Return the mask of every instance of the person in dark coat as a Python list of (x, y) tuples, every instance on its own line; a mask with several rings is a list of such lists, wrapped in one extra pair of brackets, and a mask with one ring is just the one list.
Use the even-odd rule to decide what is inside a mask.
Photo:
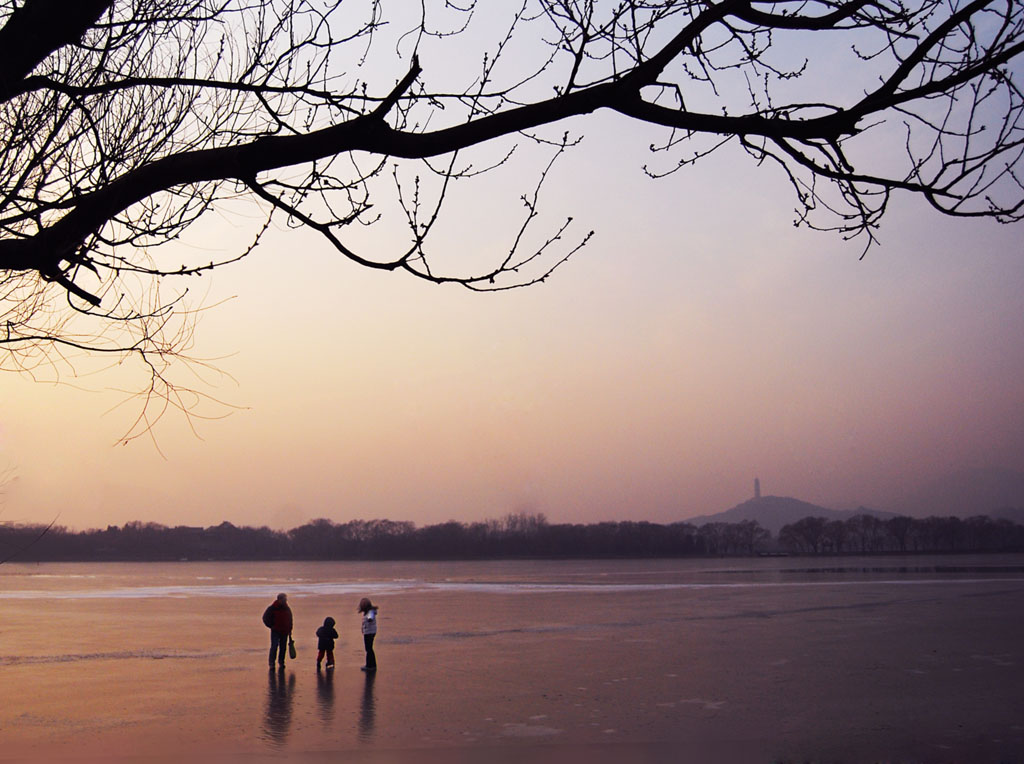
[(279, 667), (284, 668), (288, 643), (293, 627), (293, 620), (292, 613), (287, 603), (287, 597), (286, 593), (279, 593), (275, 601), (263, 613), (263, 622), (271, 631), (271, 643), (269, 655), (269, 665), (273, 669), (275, 661), (275, 653), (277, 653), (277, 662)]
[(327, 659), (326, 669), (333, 669), (335, 665), (334, 654), (335, 641), (339, 636), (335, 628), (335, 620), (331, 617), (327, 617), (324, 622), (323, 626), (317, 629), (316, 634), (318, 641), (317, 669), (319, 670), (325, 654)]

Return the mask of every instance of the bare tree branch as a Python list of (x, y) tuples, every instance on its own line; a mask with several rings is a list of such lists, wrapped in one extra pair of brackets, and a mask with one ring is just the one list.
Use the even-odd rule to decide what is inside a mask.
[[(944, 214), (1017, 222), (1024, 214), (1024, 98), (1020, 85), (1024, 8), (1018, 0), (526, 0), (506, 8), (430, 0), (405, 7), (364, 0), (0, 0), (0, 285), (0, 369), (31, 373), (48, 365), (72, 369), (71, 348), (135, 358), (151, 373), (147, 397), (189, 406), (168, 374), (169, 362), (184, 363), (191, 343), (189, 287), (159, 288), (222, 267), (254, 251), (274, 217), (318, 231), (335, 251), (355, 264), (479, 290), (512, 288), (542, 281), (591, 237), (577, 231), (571, 209), (541, 234), (540, 193), (556, 158), (574, 147), (560, 123), (604, 109), (624, 121), (665, 127), (665, 140), (652, 147), (657, 164), (644, 168), (652, 177), (674, 174), (716, 151), (736, 145), (759, 165), (775, 165), (794, 190), (798, 223), (871, 243), (893, 194), (913, 194)], [(520, 195), (526, 217), (507, 248), (480, 254), (466, 272), (445, 271), (428, 244), (456, 184), (469, 184), (487, 168), (532, 161), (537, 182)], [(182, 262), (173, 244), (209, 212), (247, 200), (267, 216), (246, 247), (205, 262)], [(396, 251), (362, 251), (348, 241), (352, 226), (369, 227), (383, 214), (382, 193), (406, 218), (408, 242)], [(842, 61), (844, 81), (824, 79), (817, 69)], [(499, 141), (498, 161), (467, 159)], [(407, 166), (423, 170), (410, 181)]]

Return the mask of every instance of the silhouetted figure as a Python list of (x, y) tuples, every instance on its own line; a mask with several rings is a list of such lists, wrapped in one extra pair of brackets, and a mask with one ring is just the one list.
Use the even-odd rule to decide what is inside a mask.
[(375, 719), (375, 703), (373, 693), (375, 677), (375, 672), (369, 670), (366, 674), (360, 713), (358, 737), (361, 742), (368, 742), (372, 739)]
[(377, 619), (378, 607), (373, 605), (369, 598), (362, 598), (357, 609), (362, 615), (362, 631), (366, 656), (366, 664), (361, 667), (363, 671), (372, 672), (377, 670), (376, 658), (373, 648), (373, 644), (377, 631)]
[(286, 593), (279, 593), (275, 601), (263, 613), (263, 623), (270, 629), (271, 641), (269, 656), (269, 664), (272, 669), (274, 665), (276, 652), (278, 665), (284, 667), (289, 638), (292, 632), (293, 622), (292, 613), (287, 603), (287, 597)]
[(334, 703), (333, 671), (317, 672), (317, 698), (319, 709), (321, 719), (325, 727), (330, 726), (333, 722), (334, 713), (333, 709)]
[(335, 628), (335, 620), (331, 617), (327, 617), (324, 622), (323, 626), (317, 629), (316, 634), (318, 641), (317, 669), (320, 670), (322, 661), (326, 654), (327, 662), (326, 669), (333, 669), (335, 665), (334, 654), (335, 641), (339, 636)]
[(275, 669), (271, 667), (268, 684), (267, 703), (264, 727), (265, 738), (276, 747), (283, 747), (287, 741), (292, 715), (292, 697), (294, 692), (295, 678), (293, 673), (286, 678), (283, 669)]

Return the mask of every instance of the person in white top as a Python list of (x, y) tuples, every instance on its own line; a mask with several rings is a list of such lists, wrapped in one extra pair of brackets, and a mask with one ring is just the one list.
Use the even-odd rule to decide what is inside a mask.
[(377, 665), (373, 645), (377, 630), (377, 619), (378, 607), (372, 604), (369, 598), (364, 597), (360, 601), (357, 609), (362, 615), (362, 631), (366, 656), (366, 664), (360, 668), (364, 671), (377, 671)]

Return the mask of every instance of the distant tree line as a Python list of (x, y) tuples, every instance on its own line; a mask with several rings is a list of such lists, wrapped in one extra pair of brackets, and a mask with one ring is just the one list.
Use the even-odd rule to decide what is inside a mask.
[(481, 559), (510, 558), (661, 558), (702, 556), (746, 556), (767, 553), (827, 554), (913, 552), (1024, 551), (1024, 526), (987, 517), (914, 519), (900, 516), (885, 520), (862, 514), (841, 522), (812, 516), (783, 527), (777, 540), (756, 521), (664, 524), (630, 521), (585, 524), (551, 524), (543, 514), (513, 513), (499, 519), (467, 524), (454, 521), (417, 527), (412, 523), (387, 520), (353, 520), (342, 524), (321, 518), (288, 531), (236, 526), (228, 522), (206, 528), (137, 522), (78, 532), (59, 527), (8, 525), (0, 527), (0, 560), (43, 561), (288, 560)]
[(778, 537), (779, 546), (787, 551), (804, 554), (843, 554), (848, 553), (871, 554), (891, 552), (907, 553), (1024, 551), (1024, 526), (1005, 519), (995, 519), (984, 514), (967, 518), (934, 516), (921, 519), (901, 515), (885, 519), (867, 514), (859, 514), (845, 520), (830, 520), (820, 517), (807, 517), (781, 528)]

